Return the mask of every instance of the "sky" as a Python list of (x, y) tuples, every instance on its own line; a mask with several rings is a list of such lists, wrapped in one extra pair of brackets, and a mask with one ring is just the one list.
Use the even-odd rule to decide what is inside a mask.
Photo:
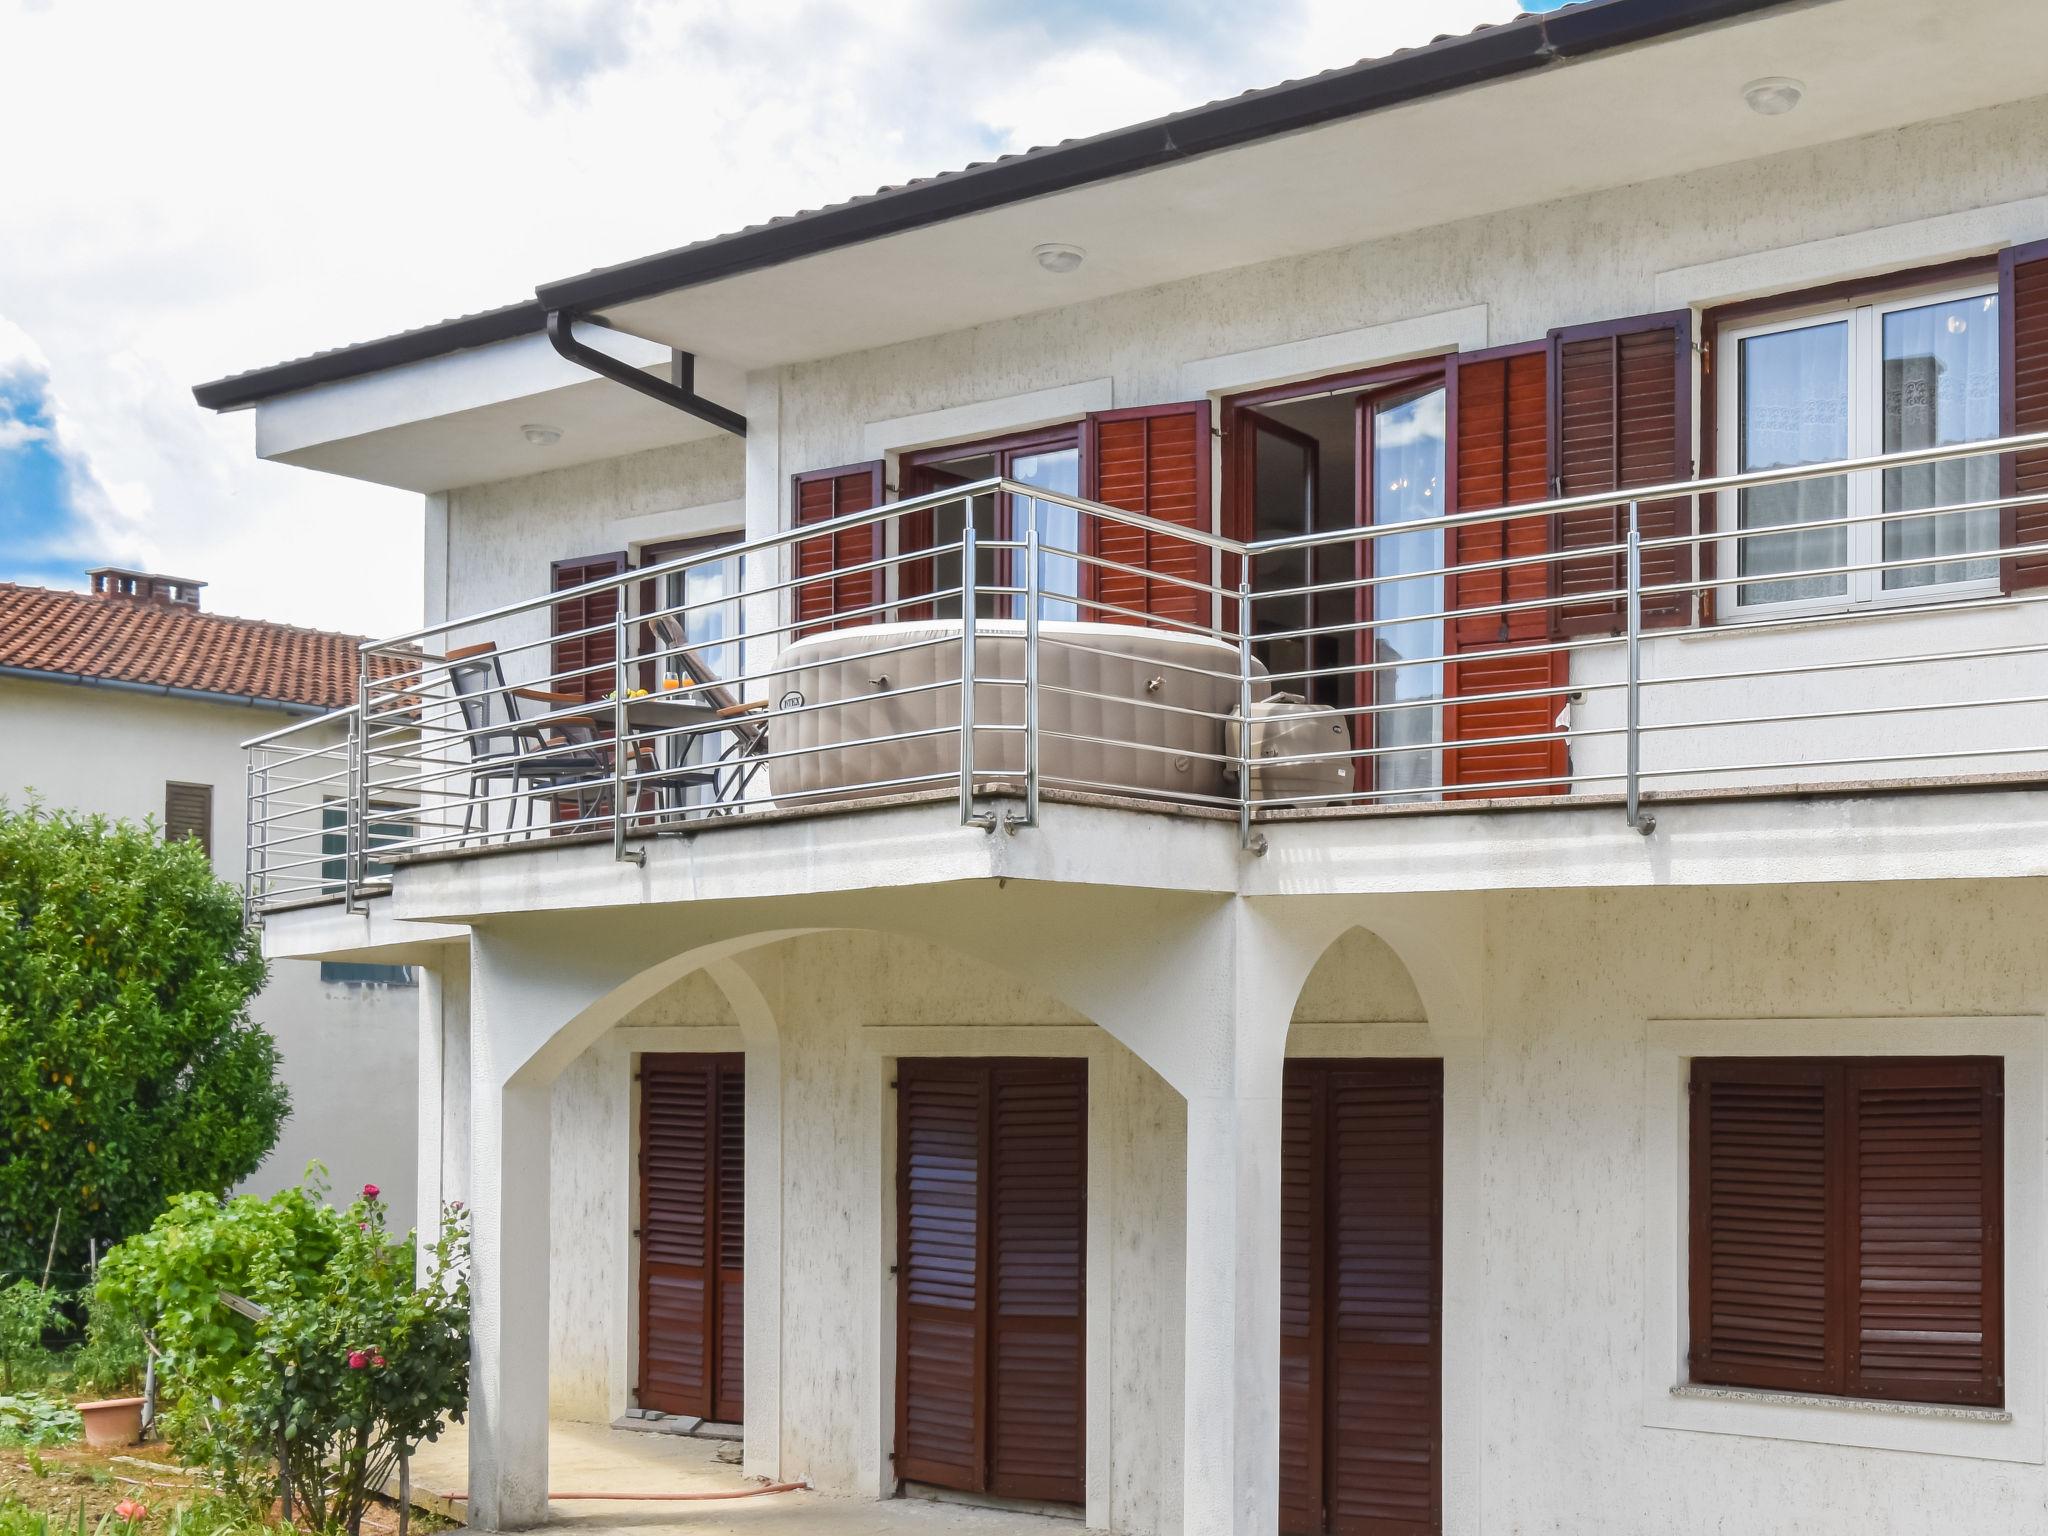
[(0, 0), (0, 405), (0, 579), (81, 588), (87, 565), (120, 563), (207, 581), (210, 610), (377, 635), (409, 629), (420, 615), (421, 512), (419, 496), (255, 459), (250, 413), (203, 413), (189, 396), (195, 382), (529, 297), (536, 284), (1005, 152), (1103, 130), (1514, 16), (1514, 0), (862, 0)]

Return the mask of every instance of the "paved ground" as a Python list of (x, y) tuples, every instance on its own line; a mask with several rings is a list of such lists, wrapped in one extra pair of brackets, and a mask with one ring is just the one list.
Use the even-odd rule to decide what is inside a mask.
[[(1079, 1522), (910, 1499), (875, 1502), (798, 1492), (741, 1499), (697, 1502), (554, 1501), (550, 1524), (571, 1529), (574, 1536), (649, 1536), (658, 1531), (753, 1536), (929, 1536), (955, 1532), (994, 1536), (1077, 1536)], [(721, 1442), (556, 1421), (550, 1435), (551, 1492), (693, 1492), (737, 1490), (760, 1485), (717, 1457)], [(419, 1496), (466, 1490), (466, 1436), (459, 1425), (414, 1458), (413, 1483)]]

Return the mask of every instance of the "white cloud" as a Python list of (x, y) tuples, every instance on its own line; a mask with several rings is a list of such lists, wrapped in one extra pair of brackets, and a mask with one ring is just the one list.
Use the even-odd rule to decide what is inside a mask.
[(1032, 144), (1084, 134), (1513, 15), (1513, 0), (1298, 0), (1289, 6), (929, 0), (877, 7), (844, 0), (363, 0), (349, 5), (280, 5), (268, 0), (22, 5), (0, 0), (0, 135), (12, 150), (0, 221), (0, 348), (40, 349), (65, 451), (78, 461), (86, 525), (115, 553), (209, 580), (217, 608), (353, 629), (407, 628), (419, 610), (418, 498), (254, 460), (246, 416), (212, 417), (193, 406), (188, 387), (200, 380), (529, 295), (534, 284)]

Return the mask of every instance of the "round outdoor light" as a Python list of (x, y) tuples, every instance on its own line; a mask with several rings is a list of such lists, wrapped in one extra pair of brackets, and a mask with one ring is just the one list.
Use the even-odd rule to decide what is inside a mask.
[(1040, 244), (1034, 248), (1033, 254), (1040, 267), (1051, 273), (1061, 275), (1071, 273), (1079, 267), (1085, 258), (1085, 253), (1079, 246), (1063, 243), (1054, 242)]
[(560, 440), (562, 433), (560, 429), (542, 424), (525, 424), (520, 429), (521, 434), (528, 443), (535, 446), (551, 446)]
[(1765, 77), (1744, 85), (1742, 95), (1752, 111), (1765, 116), (1783, 115), (1793, 110), (1803, 98), (1805, 87), (1801, 81), (1787, 77)]

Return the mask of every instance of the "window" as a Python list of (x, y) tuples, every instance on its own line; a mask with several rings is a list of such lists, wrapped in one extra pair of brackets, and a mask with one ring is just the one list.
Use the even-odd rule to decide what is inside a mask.
[(168, 782), (165, 789), (165, 808), (163, 820), (163, 834), (166, 842), (177, 842), (189, 838), (197, 841), (204, 852), (211, 856), (212, 785)]
[[(1070, 497), (1081, 494), (1081, 427), (1076, 423), (999, 440), (904, 455), (903, 472), (911, 496), (999, 476)], [(999, 506), (979, 497), (973, 508), (978, 540), (1023, 540), (1027, 516), (1034, 511), (1040, 540), (1040, 617), (1073, 620), (1081, 615), (1081, 562), (1054, 551), (1081, 551), (1080, 516), (1073, 508), (1050, 502), (1004, 496)], [(920, 544), (941, 550), (932, 560), (906, 566), (907, 595), (953, 592), (962, 582), (959, 551), (945, 549), (961, 540), (965, 519), (963, 506), (955, 503), (937, 508)], [(1025, 578), (1013, 551), (983, 548), (977, 555), (977, 583), (981, 586), (1023, 586)], [(990, 594), (980, 599), (983, 616), (1021, 613), (1021, 599)], [(936, 600), (936, 616), (958, 618), (961, 598), (956, 593)]]
[[(739, 640), (743, 632), (743, 557), (736, 554), (666, 573), (657, 584), (654, 578), (642, 583), (639, 601), (642, 614), (670, 614), (680, 624), (695, 665), (729, 684), (737, 683), (744, 670)], [(734, 744), (730, 732), (719, 731), (669, 738), (660, 745), (670, 769), (721, 762)], [(639, 553), (638, 565), (649, 566), (714, 551), (743, 542), (743, 532), (733, 531), (645, 546)], [(719, 785), (708, 776), (700, 780), (682, 776), (680, 792), (686, 805), (710, 804), (718, 798)], [(677, 673), (679, 662), (660, 660), (661, 645), (649, 634), (639, 643), (657, 657), (642, 673), (641, 686), (658, 687), (655, 665), (665, 674)]]
[(320, 980), (329, 984), (411, 987), (416, 985), (414, 971), (410, 966), (369, 963), (321, 961), (320, 966)]
[[(341, 801), (329, 799), (322, 806), (322, 878), (328, 893), (340, 893), (346, 879), (346, 808)], [(412, 826), (402, 818), (373, 821), (368, 828), (367, 847), (373, 856), (365, 859), (363, 875), (366, 880), (386, 879), (391, 875), (391, 866), (373, 857), (376, 850), (405, 842), (414, 835)], [(399, 807), (374, 803), (372, 813), (402, 811)]]
[(1690, 1183), (1690, 1371), (1693, 1382), (1899, 1401), (1995, 1406), (2003, 1403), (2002, 1061), (1976, 1058), (1695, 1059), (1691, 1072)]
[[(1966, 289), (1848, 305), (1724, 331), (1720, 406), (1721, 464), (1736, 473), (1970, 442), (1998, 437), (2001, 375), (1999, 295), (1989, 283)], [(2001, 513), (1988, 503), (1999, 496), (1998, 460), (1987, 456), (1723, 493), (1723, 528), (1783, 530), (1722, 541), (1727, 613), (1839, 610), (1996, 590)], [(1918, 517), (1897, 515), (1946, 505), (1973, 509)]]

